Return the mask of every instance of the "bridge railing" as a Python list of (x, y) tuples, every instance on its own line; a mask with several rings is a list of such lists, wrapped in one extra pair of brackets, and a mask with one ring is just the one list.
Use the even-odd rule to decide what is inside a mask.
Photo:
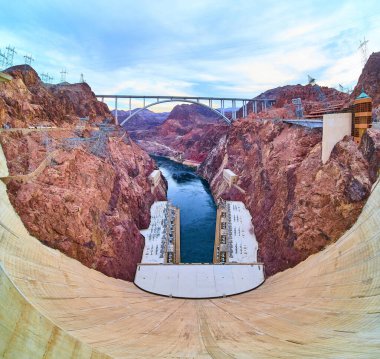
[[(158, 104), (170, 102), (182, 102), (195, 103), (209, 108), (220, 115), (228, 124), (237, 119), (238, 113), (242, 113), (240, 117), (246, 118), (250, 112), (257, 113), (270, 107), (275, 103), (275, 100), (267, 98), (259, 99), (255, 99), (231, 97), (215, 97), (193, 96), (176, 96), (154, 95), (97, 95), (95, 96), (103, 102), (107, 99), (114, 99), (115, 116), (115, 120), (118, 125), (118, 100), (129, 100), (128, 103), (129, 116), (122, 122), (124, 123), (131, 119), (138, 112)], [(135, 105), (136, 101), (131, 100), (141, 100), (141, 107)], [(226, 103), (231, 105), (230, 107), (226, 107)], [(155, 100), (153, 103), (146, 100)], [(237, 106), (237, 102), (241, 104), (241, 106)]]

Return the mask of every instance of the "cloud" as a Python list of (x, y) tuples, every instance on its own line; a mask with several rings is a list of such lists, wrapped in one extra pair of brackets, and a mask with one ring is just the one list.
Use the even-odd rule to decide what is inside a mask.
[(228, 0), (158, 1), (82, 1), (64, 0), (50, 2), (48, 7), (44, 0), (14, 0), (8, 4), (7, 11), (0, 14), (0, 48), (12, 43), (18, 49), (17, 60), (22, 63), (24, 53), (31, 53), (36, 60), (33, 64), (39, 72), (49, 72), (59, 81), (61, 68), (66, 68), (68, 72), (67, 79), (71, 82), (78, 81), (82, 72), (96, 93), (125, 94), (150, 94), (252, 97), (270, 88), (288, 84), (305, 83), (309, 73), (322, 85), (336, 86), (340, 84), (351, 87), (356, 81), (361, 71), (360, 55), (357, 49), (360, 40), (364, 35), (370, 40), (369, 49), (376, 52), (380, 46), (380, 34), (377, 15), (379, 6), (376, 0), (366, 0), (364, 6), (353, 0), (341, 2), (323, 0), (316, 2), (306, 2), (299, 0), (280, 2), (273, 0), (261, 1), (241, 0), (232, 2)]

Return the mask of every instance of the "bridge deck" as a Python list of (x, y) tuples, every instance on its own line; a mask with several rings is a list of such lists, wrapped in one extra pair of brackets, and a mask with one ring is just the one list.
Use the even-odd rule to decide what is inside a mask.
[(193, 96), (173, 96), (169, 95), (167, 96), (163, 95), (159, 95), (153, 96), (155, 95), (105, 95), (97, 94), (96, 97), (98, 98), (127, 99), (131, 98), (132, 99), (171, 99), (176, 100), (176, 99), (180, 100), (184, 99), (195, 100), (199, 99), (200, 100), (208, 100), (219, 101), (223, 100), (230, 101), (244, 101), (249, 102), (247, 101), (268, 102), (275, 102), (275, 100), (267, 98), (259, 99), (231, 97), (215, 97)]

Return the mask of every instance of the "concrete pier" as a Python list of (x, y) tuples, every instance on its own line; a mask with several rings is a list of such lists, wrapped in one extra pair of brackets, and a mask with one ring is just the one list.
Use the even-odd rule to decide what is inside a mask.
[(221, 201), (218, 206), (215, 239), (213, 263), (257, 263), (257, 255), (258, 245), (254, 231), (254, 228), (251, 220), (252, 218), (249, 212), (246, 208), (243, 202), (235, 201)]
[(151, 208), (151, 222), (148, 228), (140, 231), (145, 239), (145, 243), (142, 260), (142, 263), (158, 263), (162, 264), (167, 263), (180, 263), (180, 222), (179, 218), (180, 214), (179, 209), (170, 204), (168, 201), (158, 201), (153, 204)]

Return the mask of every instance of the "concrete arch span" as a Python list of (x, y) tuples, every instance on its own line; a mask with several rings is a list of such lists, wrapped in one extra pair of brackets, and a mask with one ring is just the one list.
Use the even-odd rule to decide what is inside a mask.
[[(111, 278), (91, 269), (53, 249), (46, 247), (28, 233), (9, 201), (4, 183), (0, 183), (0, 357), (7, 358), (252, 358), (378, 358), (380, 346), (380, 183), (376, 184), (356, 224), (335, 243), (291, 269), (275, 275), (254, 291), (228, 298), (192, 300), (159, 297), (142, 291), (131, 283)], [(1, 176), (8, 176), (0, 166)]]
[(139, 113), (148, 108), (159, 104), (171, 102), (183, 102), (195, 104), (205, 107), (217, 114), (220, 117), (229, 125), (231, 125), (231, 120), (223, 114), (222, 113), (207, 105), (203, 103), (186, 99), (167, 99), (169, 100), (164, 100), (156, 101), (155, 103), (149, 104), (141, 108), (134, 112), (120, 123), (120, 126), (122, 126), (126, 123), (132, 118)]

